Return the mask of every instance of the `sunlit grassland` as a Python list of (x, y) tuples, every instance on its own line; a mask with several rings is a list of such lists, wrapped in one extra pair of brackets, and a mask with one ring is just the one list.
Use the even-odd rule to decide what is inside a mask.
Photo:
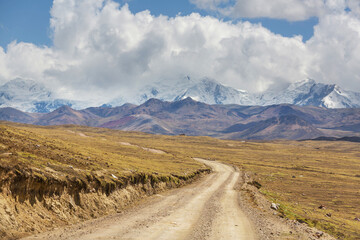
[[(155, 141), (147, 144), (151, 147), (162, 147), (170, 152), (180, 152), (185, 155), (194, 156), (221, 161), (235, 165), (247, 171), (254, 173), (255, 179), (263, 185), (260, 191), (266, 195), (270, 200), (281, 204), (281, 211), (286, 217), (297, 220), (326, 231), (340, 239), (360, 239), (360, 222), (354, 219), (360, 217), (360, 144), (347, 142), (289, 141), (255, 142), (233, 141), (227, 141), (203, 137), (179, 137), (175, 140), (171, 137), (159, 137), (162, 143)], [(319, 205), (324, 205), (326, 209), (319, 209)]]
[[(354, 219), (360, 217), (360, 144), (347, 142), (329, 142), (307, 141), (302, 142), (290, 141), (257, 142), (229, 141), (200, 137), (179, 137), (175, 140), (171, 137), (160, 137), (161, 141), (153, 141), (147, 144), (151, 147), (161, 147), (170, 152), (180, 152), (185, 155), (194, 156), (221, 161), (235, 165), (247, 171), (254, 173), (255, 179), (263, 185), (260, 191), (266, 195), (270, 200), (281, 204), (281, 211), (285, 217), (297, 220), (326, 231), (341, 239), (360, 239), (360, 222)], [(325, 209), (319, 209), (320, 205), (325, 205)]]
[[(116, 131), (117, 134), (110, 134), (112, 131), (106, 130), (103, 134), (102, 129), (80, 128), (72, 127), (74, 126), (49, 128), (25, 125), (11, 124), (11, 126), (7, 125), (0, 125), (1, 134), (0, 139), (0, 164), (4, 167), (9, 167), (18, 165), (25, 166), (29, 166), (38, 171), (55, 169), (59, 178), (72, 177), (85, 177), (90, 174), (100, 175), (104, 182), (114, 180), (113, 176), (118, 177), (125, 177), (137, 174), (155, 175), (161, 177), (181, 176), (182, 177), (190, 176), (199, 169), (204, 169), (205, 167), (199, 163), (194, 161), (190, 157), (186, 157), (169, 153), (161, 154), (152, 153), (136, 146), (126, 146), (121, 143), (127, 140), (121, 136), (121, 132)], [(141, 135), (136, 133), (130, 135)]]
[[(105, 171), (120, 175), (129, 174), (135, 171), (154, 172), (164, 175), (174, 174), (179, 175), (186, 175), (202, 167), (199, 163), (193, 161), (191, 157), (196, 157), (221, 161), (235, 165), (244, 170), (252, 173), (256, 180), (263, 186), (259, 190), (271, 200), (281, 204), (280, 212), (286, 217), (297, 220), (326, 231), (341, 239), (360, 239), (360, 222), (354, 219), (360, 217), (360, 144), (347, 142), (289, 141), (254, 142), (221, 140), (208, 137), (169, 136), (153, 135), (140, 133), (116, 131), (107, 129), (73, 126), (39, 127), (13, 124), (4, 126), (10, 131), (16, 126), (14, 130), (17, 134), (21, 133), (24, 142), (31, 142), (46, 146), (52, 150), (42, 154), (27, 149), (19, 150), (19, 160), (39, 167), (46, 167), (46, 162), (66, 166), (70, 165), (85, 171)], [(130, 143), (138, 146), (163, 150), (167, 154), (154, 154), (135, 146), (126, 146), (120, 143)], [(0, 145), (0, 152), (7, 152), (5, 148)], [(326, 209), (319, 209), (319, 205), (324, 205)], [(6, 161), (5, 157), (0, 161)]]

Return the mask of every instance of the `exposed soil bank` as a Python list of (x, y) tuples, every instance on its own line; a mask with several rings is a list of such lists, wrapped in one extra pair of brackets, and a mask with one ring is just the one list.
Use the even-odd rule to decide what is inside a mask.
[(67, 240), (72, 239), (80, 240), (101, 239), (117, 239), (121, 240), (126, 239), (145, 239), (149, 240), (170, 239), (212, 239), (217, 240), (222, 239), (253, 240), (257, 239), (253, 231), (252, 225), (243, 213), (238, 204), (237, 199), (237, 192), (234, 187), (238, 180), (239, 176), (239, 172), (233, 167), (215, 161), (197, 160), (206, 164), (212, 168), (214, 173), (206, 176), (195, 183), (181, 188), (168, 191), (146, 199), (142, 204), (129, 208), (122, 213), (110, 215), (106, 217), (59, 229), (26, 238), (30, 240), (51, 239)]
[(194, 180), (205, 173), (209, 173), (210, 169), (203, 169), (186, 176), (160, 176), (153, 174), (136, 173), (131, 176), (116, 178), (111, 182), (106, 182), (95, 174), (86, 176), (86, 179), (76, 178), (69, 179), (63, 176), (58, 176), (55, 174), (43, 173), (36, 169), (28, 169), (18, 166), (12, 168), (0, 167), (0, 239), (15, 239), (36, 233), (50, 230), (56, 227), (72, 224), (110, 214), (122, 211), (126, 207), (147, 196), (161, 192), (168, 189), (180, 187)]
[(202, 180), (184, 187), (165, 192), (146, 199), (139, 204), (120, 213), (93, 220), (28, 237), (27, 240), (57, 239), (61, 240), (120, 239), (196, 239), (217, 239), (272, 240), (313, 240), (317, 239), (326, 240), (335, 240), (332, 237), (306, 225), (279, 217), (279, 212), (270, 209), (271, 204), (251, 183), (253, 179), (249, 173), (245, 173), (234, 167), (215, 161), (208, 161), (197, 158), (196, 160), (212, 167), (214, 173), (206, 176)]

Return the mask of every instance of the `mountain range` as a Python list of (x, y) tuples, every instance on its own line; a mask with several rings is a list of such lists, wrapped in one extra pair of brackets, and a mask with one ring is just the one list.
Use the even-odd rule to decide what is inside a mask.
[(70, 100), (60, 99), (56, 98), (53, 93), (42, 84), (36, 82), (31, 80), (25, 80), (18, 78), (8, 82), (0, 87), (0, 107), (12, 107), (23, 111), (30, 112), (40, 112), (38, 113), (48, 112), (52, 111), (64, 105), (69, 106), (73, 106), (75, 102)]
[(323, 136), (328, 137), (360, 136), (360, 109), (354, 108), (333, 109), (311, 106), (300, 106), (285, 104), (266, 106), (246, 106), (231, 104), (226, 105), (222, 104), (211, 105), (193, 100), (189, 97), (177, 101), (169, 102), (156, 99), (151, 99), (140, 105), (126, 104), (119, 107), (93, 107), (81, 110), (75, 110), (67, 106), (63, 106), (49, 113), (27, 113), (11, 108), (0, 108), (0, 120), (43, 125), (54, 125), (73, 124), (124, 130), (131, 131), (139, 131), (156, 134), (176, 135), (183, 134), (195, 136), (209, 136), (226, 139), (254, 139), (258, 140), (283, 139), (311, 139)]
[[(155, 98), (164, 101), (178, 101), (190, 97), (197, 101), (209, 104), (234, 104), (250, 106), (265, 106), (283, 104), (291, 104), (299, 106), (314, 106), (328, 108), (360, 108), (360, 93), (343, 90), (339, 86), (319, 83), (309, 79), (291, 84), (286, 88), (281, 91), (269, 91), (262, 93), (251, 93), (226, 86), (212, 79), (206, 78), (196, 81), (189, 77), (185, 77), (179, 81), (172, 83), (157, 82), (134, 91), (133, 97), (124, 98), (123, 96), (114, 97), (112, 101), (108, 102), (98, 103), (99, 106), (103, 105), (115, 107), (128, 103), (139, 105), (150, 99)], [(43, 85), (30, 80), (15, 79), (0, 87), (0, 107), (12, 107), (25, 112), (42, 113), (48, 113), (62, 106), (69, 106), (77, 110), (82, 109), (87, 107), (91, 107), (91, 103), (58, 98), (48, 89)]]
[(360, 93), (344, 90), (334, 84), (326, 84), (318, 83), (311, 79), (307, 79), (299, 82), (293, 83), (281, 91), (267, 91), (263, 93), (252, 93), (242, 90), (235, 89), (231, 87), (225, 86), (212, 79), (204, 78), (198, 81), (194, 81), (190, 77), (186, 77), (175, 84), (169, 85), (159, 82), (142, 88), (138, 93), (139, 98), (129, 99), (126, 101), (137, 104), (140, 104), (151, 98), (155, 98), (166, 101), (176, 101), (190, 97), (195, 100), (209, 104), (234, 104), (252, 106), (264, 106), (280, 104), (291, 104), (301, 106), (315, 106), (329, 108), (360, 108)]
[(135, 97), (128, 100), (119, 97), (110, 102), (98, 107), (87, 106), (87, 102), (82, 102), (58, 98), (43, 85), (30, 80), (16, 79), (11, 81), (0, 87), (0, 120), (41, 125), (54, 125), (73, 124), (133, 131), (140, 131), (149, 133), (175, 135), (180, 134), (210, 136), (227, 139), (309, 139), (321, 137), (337, 137), (360, 136), (360, 93), (342, 90), (339, 86), (322, 84), (309, 79), (291, 84), (284, 90), (277, 92), (270, 91), (260, 94), (253, 94), (222, 85), (214, 80), (205, 78), (196, 82), (187, 76), (175, 85), (170, 85), (163, 83), (156, 83), (139, 89)]

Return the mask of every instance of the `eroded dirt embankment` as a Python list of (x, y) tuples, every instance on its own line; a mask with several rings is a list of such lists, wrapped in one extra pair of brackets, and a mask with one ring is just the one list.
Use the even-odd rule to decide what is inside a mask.
[(250, 181), (254, 181), (251, 176), (235, 167), (218, 162), (196, 158), (194, 159), (209, 166), (213, 169), (213, 173), (206, 176), (200, 181), (181, 188), (168, 191), (146, 199), (142, 204), (127, 209), (120, 213), (55, 230), (26, 238), (27, 240), (52, 239), (75, 240), (104, 239), (142, 239), (153, 240), (166, 239), (212, 239), (217, 240), (222, 239), (226, 240), (233, 239), (253, 240), (257, 239), (266, 240), (307, 240), (312, 239), (335, 240), (329, 236), (305, 225), (279, 218), (276, 211), (270, 209), (270, 204), (257, 190)]
[(135, 173), (130, 176), (124, 177), (120, 177), (109, 182), (105, 181), (95, 174), (86, 176), (86, 179), (73, 177), (71, 178), (49, 173), (49, 172), (44, 173), (37, 169), (29, 169), (20, 165), (13, 167), (0, 167), (0, 239), (14, 239), (32, 234), (50, 230), (56, 227), (67, 225), (121, 211), (127, 206), (146, 196), (161, 192), (168, 189), (182, 186), (192, 181), (201, 175), (211, 171), (208, 169), (199, 170), (185, 177), (181, 176), (158, 176), (154, 174)]
[(209, 166), (213, 169), (213, 173), (206, 176), (200, 181), (178, 189), (171, 190), (147, 199), (142, 203), (119, 214), (115, 214), (102, 218), (40, 234), (35, 236), (31, 236), (26, 239), (82, 239), (86, 240), (93, 239), (152, 239), (156, 240), (163, 239), (225, 239), (236, 239), (251, 240), (256, 239), (251, 222), (249, 222), (238, 205), (237, 192), (234, 187), (239, 178), (239, 172), (234, 167), (213, 161), (208, 161), (196, 158), (196, 160)]

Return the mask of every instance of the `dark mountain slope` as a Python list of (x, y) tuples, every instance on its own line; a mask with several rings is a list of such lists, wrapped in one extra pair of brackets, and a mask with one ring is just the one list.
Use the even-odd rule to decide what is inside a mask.
[(280, 115), (282, 116), (269, 118), (269, 119), (257, 122), (253, 122), (246, 124), (236, 124), (224, 130), (225, 135), (223, 136), (226, 138), (237, 139), (241, 139), (245, 138), (250, 139), (304, 139), (312, 138), (318, 136), (322, 134), (322, 132), (314, 127), (309, 123), (305, 120), (297, 116), (293, 115)]
[(128, 103), (121, 106), (112, 108), (113, 107), (92, 107), (82, 110), (81, 111), (81, 112), (86, 113), (90, 113), (102, 118), (112, 117), (113, 116), (118, 115), (122, 115), (132, 109), (138, 106), (131, 104)]
[(7, 108), (0, 109), (0, 119), (4, 120), (43, 125), (52, 125), (73, 124), (102, 127), (132, 131), (140, 131), (157, 134), (178, 134), (211, 136), (215, 137), (233, 139), (309, 139), (322, 136), (329, 137), (360, 136), (360, 109), (330, 109), (308, 106), (304, 107), (286, 104), (262, 107), (258, 106), (222, 105), (210, 105), (195, 101), (189, 98), (174, 102), (168, 102), (155, 99), (151, 99), (139, 106), (128, 104), (116, 108), (106, 107), (88, 108), (80, 111), (64, 106), (50, 113), (44, 114), (32, 114), (24, 113), (15, 109)]
[(7, 107), (5, 108), (0, 108), (0, 120), (7, 121), (17, 122), (22, 123), (31, 123), (35, 120), (35, 116), (32, 116), (35, 114), (25, 113), (23, 112), (13, 108)]
[(33, 123), (37, 125), (57, 125), (72, 124), (81, 125), (92, 126), (96, 126), (98, 121), (100, 117), (97, 116), (91, 113), (79, 111), (73, 109), (67, 106), (63, 106), (50, 113), (45, 114), (43, 115), (35, 121)]

